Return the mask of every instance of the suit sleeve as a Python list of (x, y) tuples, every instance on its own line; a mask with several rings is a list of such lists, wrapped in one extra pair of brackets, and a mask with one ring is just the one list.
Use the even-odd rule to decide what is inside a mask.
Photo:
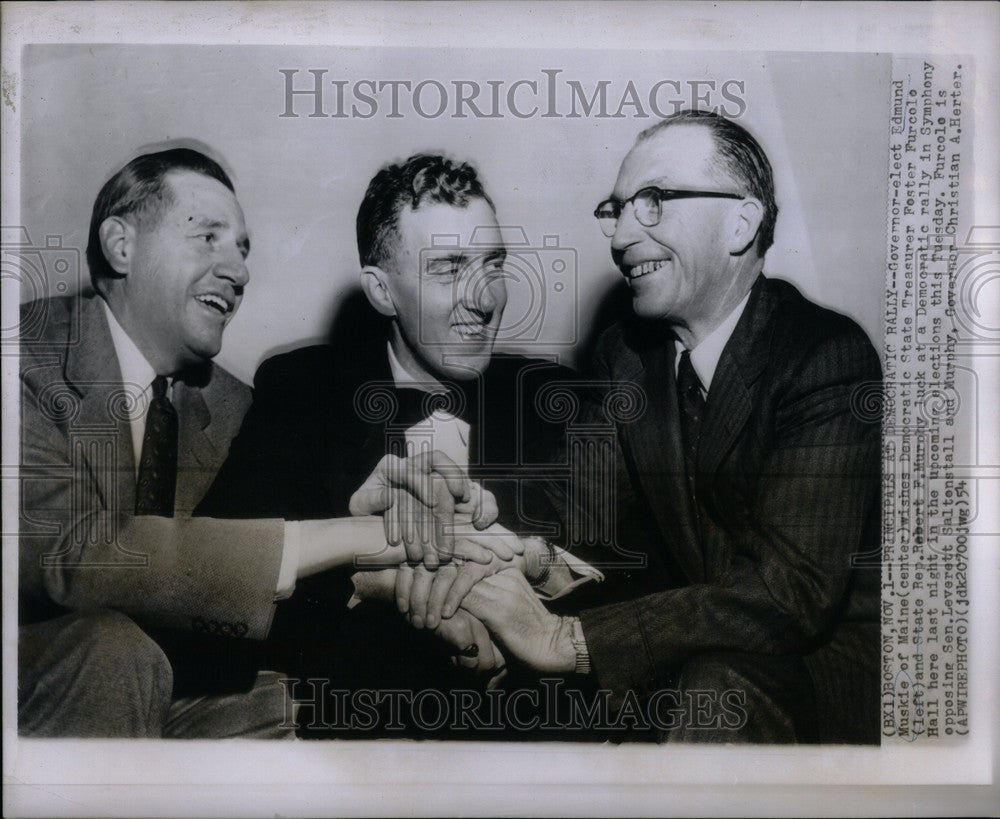
[[(117, 506), (115, 497), (105, 497), (91, 469), (99, 468), (74, 456), (78, 446), (64, 424), (41, 408), (38, 384), (28, 377), (22, 379), (21, 472), (19, 575), (21, 596), (70, 609), (112, 608), (124, 612), (146, 626), (188, 630), (213, 630), (262, 640), (268, 632), (274, 612), (274, 596), (282, 550), (283, 522), (279, 520), (234, 521), (136, 516)], [(114, 469), (112, 459), (104, 467)]]
[(742, 528), (732, 545), (730, 563), (714, 582), (689, 585), (582, 612), (581, 618), (593, 665), (602, 686), (613, 690), (619, 703), (627, 688), (645, 692), (690, 657), (707, 652), (805, 653), (837, 619), (851, 579), (851, 554), (858, 549), (866, 519), (879, 498), (879, 425), (860, 420), (850, 409), (850, 396), (857, 383), (881, 378), (878, 360), (868, 341), (855, 331), (828, 338), (804, 356), (773, 410), (773, 441), (765, 458), (750, 509), (751, 525)]

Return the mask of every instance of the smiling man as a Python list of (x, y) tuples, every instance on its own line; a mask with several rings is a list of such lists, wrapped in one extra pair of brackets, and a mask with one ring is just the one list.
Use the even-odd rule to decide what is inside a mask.
[[(492, 203), (471, 166), (439, 156), (419, 155), (382, 169), (371, 182), (358, 212), (357, 229), (363, 299), (354, 299), (334, 329), (332, 343), (303, 348), (265, 360), (256, 374), (254, 403), (215, 483), (198, 510), (198, 514), (243, 517), (273, 510), (293, 520), (351, 514), (351, 497), (386, 453), (413, 454), (440, 452), (474, 479), (488, 473), (513, 501), (499, 506), (509, 520), (517, 519), (518, 466), (547, 456), (546, 442), (563, 427), (540, 420), (532, 401), (540, 385), (576, 377), (572, 371), (549, 362), (493, 352), (506, 304), (505, 248)], [(406, 547), (412, 559), (427, 557), (407, 532)], [(506, 476), (496, 466), (510, 466)]]
[(771, 165), (756, 139), (736, 122), (711, 114), (686, 110), (643, 131), (622, 164), (611, 196), (594, 211), (620, 272), (628, 280), (636, 321), (607, 330), (598, 347), (595, 369), (602, 380), (637, 382), (649, 400), (643, 417), (619, 426), (619, 498), (635, 501), (618, 518), (648, 520), (647, 568), (628, 581), (641, 589), (630, 599), (586, 610), (568, 623), (544, 612), (516, 575), (499, 574), (476, 585), (463, 604), (485, 622), (506, 654), (547, 673), (587, 667), (615, 704), (657, 703), (658, 727), (669, 741), (878, 742), (879, 599), (879, 426), (851, 411), (855, 388), (881, 381), (879, 359), (864, 333), (852, 320), (807, 301), (792, 285), (762, 275), (777, 216)]
[[(507, 299), (506, 250), (492, 202), (471, 165), (435, 155), (418, 155), (379, 170), (369, 185), (356, 217), (364, 304), (353, 304), (346, 318), (349, 329), (335, 328), (334, 343), (304, 348), (266, 360), (256, 374), (254, 402), (227, 461), (197, 513), (221, 517), (276, 516), (303, 520), (349, 514), (352, 494), (387, 452), (410, 455), (440, 451), (495, 502), (501, 525), (527, 536), (556, 519), (548, 497), (532, 490), (531, 470), (553, 459), (564, 434), (564, 424), (541, 418), (535, 403), (541, 388), (577, 379), (573, 371), (547, 361), (493, 352)], [(545, 595), (564, 594), (595, 572), (569, 567), (563, 560), (543, 571), (550, 547), (539, 538), (524, 538), (521, 554), (508, 554), (479, 570), (427, 565), (411, 526), (400, 537), (411, 559), (385, 587), (367, 589), (382, 600), (394, 597), (421, 633), (406, 627), (398, 613), (368, 601), (348, 614), (347, 603), (354, 590), (348, 570), (337, 570), (302, 584), (279, 616), (286, 638), (272, 640), (283, 664), (304, 679), (329, 679), (331, 689), (440, 686), (447, 683), (442, 672), (455, 649), (467, 649), (459, 664), (486, 670), (499, 663), (484, 628), (464, 612), (441, 619), (442, 604), (453, 583), (465, 589), (478, 577), (515, 565), (539, 582)], [(417, 675), (402, 681), (401, 668)], [(400, 661), (387, 671), (387, 658)]]
[[(31, 327), (20, 346), (21, 400), (19, 732), (37, 736), (272, 737), (286, 735), (287, 697), (275, 674), (252, 672), (221, 684), (219, 658), (268, 635), (277, 600), (290, 595), (297, 580), (369, 552), (397, 564), (404, 552), (387, 548), (379, 520), (286, 522), (279, 516), (248, 521), (191, 519), (191, 513), (211, 483), (250, 403), (250, 389), (213, 362), (249, 279), (246, 259), (250, 246), (242, 212), (229, 177), (216, 162), (194, 150), (173, 149), (136, 157), (104, 184), (92, 212), (87, 258), (96, 296), (65, 296), (26, 306), (21, 316), (45, 315), (42, 333)], [(367, 480), (374, 494), (408, 480), (409, 470), (394, 476), (381, 463)], [(197, 647), (203, 651), (193, 664), (182, 659)], [(361, 500), (355, 502), (355, 512), (370, 511)]]
[[(445, 378), (468, 382), (487, 370), (491, 362), (494, 343), (506, 305), (507, 293), (504, 266), (506, 252), (491, 202), (482, 196), (466, 196), (463, 204), (432, 200), (418, 209), (405, 209), (395, 215), (396, 237), (382, 233), (362, 269), (362, 285), (371, 305), (382, 315), (391, 319), (387, 350), (395, 364), (416, 380), (432, 385)], [(440, 242), (443, 236), (459, 242), (458, 246)]]

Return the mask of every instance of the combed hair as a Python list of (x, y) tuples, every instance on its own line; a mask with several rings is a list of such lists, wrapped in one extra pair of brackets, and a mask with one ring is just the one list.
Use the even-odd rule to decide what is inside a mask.
[(645, 141), (667, 128), (683, 125), (699, 125), (710, 129), (716, 149), (716, 167), (744, 188), (743, 192), (756, 198), (763, 204), (764, 212), (757, 238), (757, 251), (761, 258), (773, 243), (778, 209), (775, 198), (773, 172), (770, 162), (757, 140), (743, 127), (732, 120), (712, 112), (696, 110), (683, 110), (668, 116), (640, 133), (636, 142)]
[(228, 175), (218, 163), (200, 152), (190, 148), (176, 148), (137, 156), (107, 181), (98, 194), (92, 211), (86, 256), (93, 286), (99, 292), (101, 280), (118, 277), (105, 257), (100, 241), (100, 226), (107, 218), (131, 216), (140, 221), (159, 216), (163, 209), (173, 203), (173, 194), (164, 177), (172, 171), (191, 171), (215, 179), (235, 193), (234, 187)]
[(416, 154), (401, 164), (391, 164), (381, 169), (370, 182), (357, 214), (356, 227), (359, 256), (362, 265), (382, 266), (395, 250), (395, 243), (399, 236), (398, 223), (400, 213), (406, 206), (415, 210), (426, 203), (441, 203), (465, 208), (473, 197), (482, 199), (495, 209), (492, 201), (485, 191), (477, 176), (476, 170), (469, 163), (457, 162), (440, 155)]

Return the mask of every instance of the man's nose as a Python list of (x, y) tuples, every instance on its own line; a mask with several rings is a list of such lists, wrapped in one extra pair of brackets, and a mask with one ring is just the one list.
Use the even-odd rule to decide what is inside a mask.
[(503, 309), (506, 303), (507, 297), (507, 292), (505, 279), (501, 277), (490, 280), (482, 289), (482, 295), (480, 299), (480, 309), (484, 312), (491, 314)]
[(634, 206), (630, 203), (624, 203), (616, 223), (614, 233), (611, 238), (612, 251), (623, 251), (630, 245), (639, 240), (642, 227), (635, 216)]
[(507, 294), (504, 278), (489, 275), (483, 271), (477, 271), (465, 280), (462, 290), (462, 303), (467, 309), (476, 310), (485, 314), (491, 314), (505, 305)]
[(236, 287), (244, 287), (249, 281), (249, 271), (242, 250), (234, 245), (216, 265), (214, 269), (217, 276), (228, 280)]

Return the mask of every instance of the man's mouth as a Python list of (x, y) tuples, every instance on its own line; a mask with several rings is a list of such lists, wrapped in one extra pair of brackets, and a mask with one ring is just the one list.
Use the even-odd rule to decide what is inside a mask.
[(488, 324), (484, 323), (461, 323), (453, 325), (458, 334), (465, 339), (482, 339), (486, 337), (488, 333)]
[(235, 303), (218, 294), (211, 293), (207, 294), (202, 294), (195, 296), (195, 299), (207, 307), (224, 316), (232, 313), (235, 307)]
[(627, 266), (623, 268), (623, 275), (630, 280), (635, 280), (656, 271), (671, 259), (667, 259), (651, 260), (629, 267)]

